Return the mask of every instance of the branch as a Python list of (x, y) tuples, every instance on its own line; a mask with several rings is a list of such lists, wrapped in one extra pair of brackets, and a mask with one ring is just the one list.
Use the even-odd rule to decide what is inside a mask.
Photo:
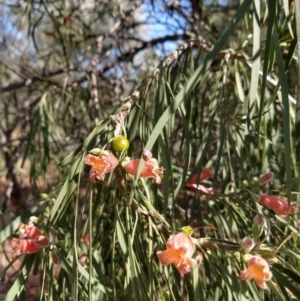
[(91, 74), (91, 99), (93, 103), (94, 101), (95, 107), (95, 125), (97, 125), (98, 124), (100, 120), (99, 120), (97, 112), (99, 112), (100, 107), (99, 104), (98, 88), (97, 79), (97, 66), (99, 62), (99, 57), (102, 51), (102, 44), (104, 39), (114, 32), (120, 27), (121, 23), (120, 21), (119, 21), (115, 23), (105, 35), (101, 35), (97, 37), (96, 41), (97, 43), (97, 48), (96, 52), (91, 61), (91, 65), (92, 69)]
[[(141, 41), (141, 46), (130, 49), (129, 51), (116, 58), (115, 62), (111, 63), (106, 67), (105, 67), (100, 71), (96, 72), (99, 74), (105, 72), (118, 63), (124, 60), (130, 60), (139, 52), (143, 50), (148, 47), (152, 47), (164, 42), (169, 41), (186, 40), (190, 37), (185, 34), (177, 34), (173, 35), (168, 35), (148, 41)], [(13, 83), (6, 86), (0, 87), (0, 94), (16, 90), (17, 89), (30, 86), (35, 82), (41, 80), (45, 80), (51, 77), (65, 73), (74, 72), (78, 71), (81, 72), (85, 70), (80, 67), (72, 67), (70, 68), (61, 68), (57, 70), (51, 71), (41, 75), (42, 76), (35, 76), (22, 81)], [(85, 75), (84, 76), (72, 84), (67, 85), (72, 86), (77, 83), (78, 84), (87, 80), (89, 76)]]
[[(117, 57), (114, 62), (109, 62), (107, 65), (97, 72), (98, 76), (99, 76), (118, 64), (123, 61), (131, 61), (136, 54), (145, 49), (148, 47), (152, 47), (164, 42), (169, 41), (177, 41), (181, 39), (186, 40), (190, 38), (188, 35), (184, 34), (177, 34), (173, 35), (169, 35), (151, 40), (149, 41), (141, 41), (142, 44), (140, 46), (132, 48), (130, 50), (123, 54)], [(70, 86), (78, 86), (78, 84), (82, 83), (87, 80), (88, 80), (88, 75), (86, 74), (79, 79), (67, 85)]]
[(51, 72), (51, 71), (46, 74), (40, 75), (42, 76), (35, 76), (31, 78), (27, 78), (27, 79), (22, 81), (10, 84), (6, 86), (0, 87), (0, 94), (2, 94), (8, 92), (13, 91), (20, 88), (24, 87), (29, 86), (35, 82), (40, 80), (43, 79), (47, 79), (54, 76), (70, 72), (82, 71), (84, 70), (80, 67), (73, 67), (71, 68), (62, 68)]

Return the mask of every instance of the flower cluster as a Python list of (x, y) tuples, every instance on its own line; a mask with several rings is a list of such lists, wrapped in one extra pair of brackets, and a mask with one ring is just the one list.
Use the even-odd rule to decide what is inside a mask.
[(43, 248), (45, 248), (49, 246), (49, 241), (47, 237), (43, 235), (42, 234), (40, 230), (36, 227), (32, 221), (29, 221), (28, 224), (22, 224), (20, 225), (19, 229), (21, 233), (19, 237), (20, 238), (13, 238), (11, 244), (12, 248), (15, 253), (13, 255), (14, 258), (22, 254), (30, 254), (38, 252)]
[[(105, 174), (112, 172), (116, 168), (119, 163), (128, 174), (136, 177), (140, 165), (139, 177), (154, 179), (156, 184), (161, 184), (161, 179), (160, 175), (164, 173), (164, 168), (160, 166), (157, 159), (153, 158), (152, 153), (146, 149), (143, 153), (144, 163), (139, 159), (133, 159), (126, 157), (119, 161), (112, 153), (100, 150), (100, 155), (88, 154), (84, 159), (85, 164), (91, 166), (89, 178), (93, 184), (98, 180), (103, 182)], [(259, 255), (259, 245), (256, 240), (260, 237), (265, 225), (265, 218), (259, 214), (254, 219), (252, 233), (252, 237), (244, 237), (239, 244), (228, 246), (237, 251), (246, 253), (247, 259), (246, 258), (247, 268), (241, 272), (239, 276), (242, 281), (254, 280), (261, 289), (267, 289), (267, 283), (272, 277), (272, 273), (268, 261)], [(193, 231), (191, 227), (184, 227), (183, 232), (176, 235), (172, 235), (166, 243), (166, 249), (156, 253), (159, 260), (162, 265), (174, 265), (181, 275), (188, 274), (197, 263), (196, 255), (193, 259), (196, 250), (194, 240), (191, 236)], [(262, 195), (258, 199), (259, 203), (271, 209), (278, 214), (285, 215), (296, 212), (296, 204), (294, 201), (289, 205), (286, 201), (274, 196)], [(210, 195), (213, 191), (200, 183), (213, 177), (212, 172), (205, 167), (201, 167), (201, 172), (193, 175), (187, 183), (187, 187), (192, 188)], [(37, 235), (33, 237), (29, 235), (29, 231), (26, 227), (27, 246), (29, 241), (32, 241), (32, 249), (25, 251), (23, 246), (19, 248), (18, 254), (29, 252), (34, 253), (38, 248), (38, 241), (35, 240), (42, 237), (38, 229)], [(259, 185), (263, 185), (272, 180), (274, 175), (271, 171), (259, 177)], [(115, 144), (114, 148), (116, 152), (125, 152), (127, 148), (119, 148)], [(218, 242), (209, 241), (211, 245)], [(47, 239), (45, 245), (49, 244)], [(197, 255), (200, 259), (203, 257)], [(255, 255), (250, 254), (252, 251)]]
[(168, 240), (166, 244), (166, 251), (160, 251), (156, 253), (158, 258), (163, 265), (168, 265), (173, 264), (178, 269), (179, 273), (183, 275), (189, 272), (198, 262), (194, 259), (192, 257), (195, 251), (195, 246), (193, 241), (191, 237), (183, 233), (180, 233), (172, 237)]
[[(89, 178), (92, 183), (96, 183), (96, 180), (103, 181), (104, 179), (104, 175), (113, 171), (119, 163), (119, 161), (114, 155), (107, 151), (103, 151), (97, 156), (92, 154), (88, 154), (83, 160), (85, 164), (91, 166), (91, 169), (89, 174)], [(152, 157), (152, 153), (146, 150), (143, 152), (143, 156), (145, 163), (140, 173), (140, 178), (153, 178), (157, 184), (161, 184), (161, 179), (159, 175), (163, 173), (164, 168), (159, 166), (158, 160)], [(138, 167), (140, 163), (140, 159), (136, 159), (132, 160), (127, 157), (122, 159), (121, 164), (124, 169), (128, 174), (135, 175), (137, 174)]]
[[(267, 283), (272, 277), (272, 273), (268, 261), (259, 255), (260, 244), (257, 244), (256, 240), (261, 234), (266, 223), (265, 218), (258, 213), (254, 218), (253, 222), (252, 237), (248, 236), (244, 237), (238, 245), (231, 242), (228, 243), (210, 238), (207, 239), (201, 238), (197, 240), (200, 246), (210, 248), (219, 248), (225, 251), (233, 251), (244, 252), (244, 258), (247, 265), (246, 269), (241, 271), (239, 277), (241, 281), (254, 280), (261, 289), (268, 289)], [(191, 237), (193, 230), (190, 226), (182, 227), (183, 232), (171, 237), (166, 244), (166, 250), (157, 252), (157, 255), (160, 261), (164, 265), (174, 264), (178, 271), (183, 275), (191, 271), (191, 268), (195, 266), (197, 261), (191, 257), (195, 252), (195, 248), (194, 241)], [(201, 262), (203, 258), (198, 256)], [(254, 251), (255, 255), (249, 254)]]

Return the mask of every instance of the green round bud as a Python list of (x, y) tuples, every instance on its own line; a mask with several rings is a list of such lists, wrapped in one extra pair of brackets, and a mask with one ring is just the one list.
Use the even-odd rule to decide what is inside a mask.
[(128, 139), (121, 135), (117, 136), (113, 139), (113, 145), (112, 143), (113, 149), (117, 152), (121, 152), (126, 151), (129, 147), (129, 143)]

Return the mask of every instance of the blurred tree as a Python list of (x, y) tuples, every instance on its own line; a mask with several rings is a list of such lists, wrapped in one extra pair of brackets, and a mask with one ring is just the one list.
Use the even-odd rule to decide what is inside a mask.
[[(86, 2), (76, 1), (67, 2), (63, 1), (50, 2), (26, 1), (2, 1), (1, 8), (2, 31), (1, 35), (2, 49), (0, 56), (1, 62), (0, 92), (1, 96), (1, 139), (2, 171), (17, 185), (15, 164), (28, 158), (30, 162), (30, 179), (35, 182), (39, 176), (44, 175), (51, 159), (57, 162), (80, 142), (102, 118), (111, 113), (113, 107), (119, 104), (121, 100), (139, 81), (137, 76), (143, 76), (157, 63), (157, 57), (164, 55), (177, 44), (188, 38), (186, 30), (191, 26), (186, 18), (190, 15), (190, 2), (175, 6), (159, 0), (154, 4), (147, 1), (90, 1)], [(57, 181), (57, 174), (49, 181)]]

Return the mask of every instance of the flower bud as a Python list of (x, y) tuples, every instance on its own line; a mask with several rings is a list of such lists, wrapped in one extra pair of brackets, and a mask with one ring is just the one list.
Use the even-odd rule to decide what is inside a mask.
[(296, 213), (297, 209), (297, 203), (295, 202), (290, 202), (290, 204), (285, 200), (275, 196), (265, 195), (261, 195), (258, 200), (260, 204), (261, 204), (271, 209), (277, 214), (285, 216), (287, 215)]
[(249, 184), (247, 180), (243, 180), (242, 183), (242, 187), (245, 188), (249, 187)]
[(241, 244), (242, 249), (243, 249), (248, 252), (250, 252), (255, 246), (255, 242), (252, 238), (248, 237), (246, 237), (242, 239)]
[(242, 257), (242, 261), (246, 263), (247, 261), (248, 263), (249, 259), (253, 256), (250, 254), (244, 254)]
[(151, 151), (147, 150), (144, 150), (142, 155), (144, 160), (147, 161), (151, 159), (152, 159), (153, 155), (152, 155)]
[(269, 182), (273, 179), (274, 175), (274, 173), (272, 172), (266, 172), (266, 173), (260, 176), (259, 181), (261, 184), (265, 184)]
[(29, 219), (30, 222), (36, 224), (38, 223), (38, 217), (34, 216), (31, 216)]
[(51, 253), (51, 257), (54, 264), (59, 264), (60, 263), (60, 259), (56, 252), (52, 251)]
[(186, 226), (182, 227), (182, 232), (187, 235), (190, 236), (193, 234), (193, 228), (189, 226)]
[(91, 150), (90, 149), (89, 153), (94, 155), (97, 156), (101, 153), (103, 152), (103, 150), (99, 148), (95, 148)]
[(254, 238), (254, 239), (258, 239), (262, 233), (265, 223), (265, 219), (263, 215), (259, 214), (258, 214), (254, 217), (253, 222), (252, 234)]

